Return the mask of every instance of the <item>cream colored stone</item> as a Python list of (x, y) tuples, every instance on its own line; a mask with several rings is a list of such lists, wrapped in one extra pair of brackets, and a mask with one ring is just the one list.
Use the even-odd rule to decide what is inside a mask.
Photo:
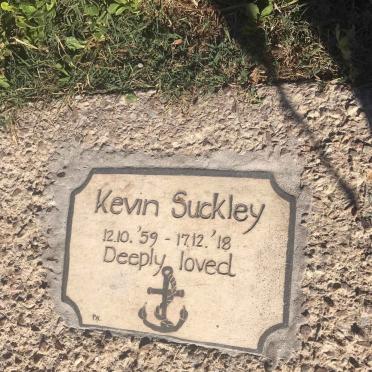
[[(191, 171), (153, 170), (129, 174), (125, 169), (92, 171), (86, 183), (75, 191), (71, 198), (65, 261), (63, 300), (74, 307), (82, 326), (102, 327), (130, 333), (137, 332), (156, 335), (165, 335), (169, 338), (192, 342), (260, 352), (266, 338), (273, 330), (287, 326), (288, 319), (294, 226), (294, 199), (279, 188), (270, 173), (239, 173), (216, 171)], [(168, 298), (158, 309), (158, 315), (167, 316), (163, 321), (155, 316), (155, 311), (162, 301), (162, 295), (148, 293), (148, 287), (161, 289), (166, 278), (170, 279)], [(193, 214), (199, 200), (204, 218), (181, 217), (190, 200)], [(220, 203), (224, 200), (218, 213), (212, 213), (214, 197)], [(165, 267), (172, 267), (174, 281), (161, 270)]]

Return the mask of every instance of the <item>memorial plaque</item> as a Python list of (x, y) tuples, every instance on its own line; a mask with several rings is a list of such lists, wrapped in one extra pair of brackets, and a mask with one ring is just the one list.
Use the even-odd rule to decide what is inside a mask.
[(85, 183), (72, 192), (70, 200), (63, 279), (62, 300), (73, 307), (81, 326), (86, 327), (111, 329), (127, 333), (143, 335), (147, 334), (187, 342), (260, 353), (266, 339), (273, 331), (288, 326), (295, 217), (295, 199), (279, 187), (271, 173), (187, 169), (125, 168), (92, 169)]

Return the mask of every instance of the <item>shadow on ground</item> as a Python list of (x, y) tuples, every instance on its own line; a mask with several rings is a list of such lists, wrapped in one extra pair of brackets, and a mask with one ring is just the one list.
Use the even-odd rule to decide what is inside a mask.
[(372, 97), (369, 89), (372, 85), (372, 0), (301, 0), (300, 2), (303, 6), (305, 11), (303, 14), (304, 19), (309, 22), (320, 37), (323, 45), (336, 64), (337, 64), (341, 73), (345, 76), (345, 80), (350, 83), (367, 116), (369, 123), (369, 129), (372, 134)]
[[(314, 37), (320, 38), (322, 45), (338, 67), (339, 72), (345, 77), (345, 82), (350, 83), (367, 116), (369, 124), (369, 130), (372, 131), (372, 91), (366, 87), (372, 83), (372, 53), (368, 50), (372, 44), (372, 0), (298, 0), (291, 3), (299, 2), (301, 18), (309, 23), (314, 31)], [(276, 62), (266, 42), (265, 30), (252, 17), (245, 7), (250, 2), (235, 0), (211, 0), (228, 26), (230, 34), (237, 42), (245, 53), (263, 67), (269, 80), (277, 86), (283, 108), (290, 111), (292, 117), (298, 125), (302, 127), (314, 149), (318, 152), (319, 158), (339, 184), (352, 207), (357, 209), (357, 199), (351, 187), (342, 178), (324, 151), (322, 142), (310, 128), (305, 120), (294, 108), (284, 91), (282, 84), (276, 73)], [(269, 4), (269, 0), (251, 0), (262, 10)]]

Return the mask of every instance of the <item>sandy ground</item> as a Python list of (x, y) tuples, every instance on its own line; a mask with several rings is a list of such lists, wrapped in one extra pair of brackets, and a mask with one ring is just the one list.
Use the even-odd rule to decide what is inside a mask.
[[(366, 115), (348, 88), (336, 85), (321, 87), (312, 85), (288, 85), (282, 88), (259, 88), (256, 98), (239, 91), (229, 90), (201, 99), (193, 105), (167, 105), (150, 93), (140, 94), (136, 102), (127, 102), (124, 97), (111, 96), (77, 97), (67, 103), (31, 104), (18, 113), (14, 125), (0, 130), (0, 258), (0, 369), (7, 371), (155, 371), (245, 371), (249, 370), (308, 371), (366, 371), (372, 368), (369, 341), (371, 327), (370, 268), (368, 261), (371, 243), (372, 209), (372, 146)], [(304, 165), (300, 183), (311, 191), (311, 209), (301, 220), (309, 233), (304, 253), (306, 267), (300, 285), (303, 293), (302, 316), (297, 333), (297, 345), (287, 360), (279, 360), (275, 366), (269, 358), (243, 354), (232, 356), (213, 349), (113, 335), (109, 332), (71, 329), (55, 309), (48, 282), (53, 266), (47, 262), (55, 260), (39, 217), (56, 207), (47, 188), (66, 173), (63, 168), (51, 172), (51, 159), (59, 159), (70, 149), (106, 152), (143, 153), (153, 156), (187, 155), (208, 157), (213, 153), (227, 150), (240, 154), (259, 151), (280, 155), (290, 154), (301, 159)]]

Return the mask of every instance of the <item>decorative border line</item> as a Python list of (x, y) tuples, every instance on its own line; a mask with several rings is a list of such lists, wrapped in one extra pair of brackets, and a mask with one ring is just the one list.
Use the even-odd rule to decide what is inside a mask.
[[(70, 196), (69, 209), (68, 214), (62, 284), (62, 301), (70, 305), (76, 313), (80, 327), (109, 330), (117, 333), (154, 337), (171, 341), (179, 342), (190, 343), (202, 346), (209, 346), (247, 352), (257, 354), (261, 354), (266, 340), (270, 334), (280, 329), (287, 328), (289, 324), (292, 276), (296, 217), (296, 198), (280, 188), (275, 179), (273, 173), (265, 171), (238, 171), (192, 168), (138, 168), (134, 167), (112, 168), (93, 168), (89, 173), (87, 178), (82, 185), (73, 190)], [(256, 349), (240, 347), (216, 343), (203, 342), (184, 339), (171, 336), (164, 336), (160, 334), (142, 332), (138, 331), (115, 328), (83, 323), (81, 314), (79, 308), (75, 302), (67, 296), (67, 284), (69, 269), (69, 259), (72, 223), (74, 211), (75, 197), (78, 194), (87, 186), (94, 174), (123, 174), (156, 175), (191, 176), (212, 177), (248, 178), (261, 179), (269, 179), (272, 187), (277, 194), (283, 199), (287, 200), (290, 204), (290, 217), (288, 227), (288, 237), (286, 257), (286, 265), (284, 291), (283, 318), (282, 322), (272, 326), (265, 331), (260, 337)]]

